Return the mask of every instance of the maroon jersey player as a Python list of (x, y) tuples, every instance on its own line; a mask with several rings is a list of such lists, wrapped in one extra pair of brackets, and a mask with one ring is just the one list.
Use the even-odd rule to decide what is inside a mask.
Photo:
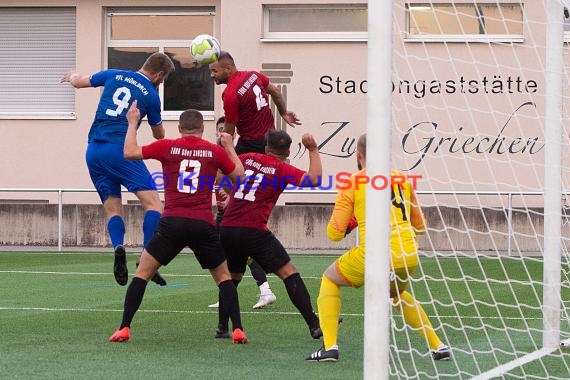
[(129, 340), (131, 322), (142, 301), (148, 281), (161, 265), (168, 265), (184, 247), (190, 247), (203, 269), (208, 269), (219, 289), (219, 297), (222, 301), (220, 311), (231, 318), (233, 327), (233, 343), (246, 343), (247, 339), (242, 327), (236, 288), (231, 278), (223, 250), (216, 231), (211, 207), (212, 191), (216, 175), (219, 169), (232, 181), (243, 174), (243, 167), (235, 152), (231, 136), (225, 133), (221, 137), (221, 147), (202, 139), (204, 127), (202, 115), (198, 110), (187, 110), (180, 115), (179, 126), (181, 138), (160, 140), (143, 147), (138, 145), (136, 137), (136, 127), (141, 119), (136, 100), (127, 113), (129, 123), (124, 146), (124, 154), (126, 159), (156, 159), (162, 163), (165, 188), (165, 205), (163, 213), (155, 233), (141, 255), (140, 264), (126, 292), (122, 322), (114, 334), (108, 339), (112, 342), (120, 342)]
[(235, 150), (239, 154), (251, 152), (265, 153), (264, 149), (266, 132), (274, 128), (274, 118), (270, 108), (269, 100), (270, 96), (282, 118), (292, 127), (301, 124), (294, 112), (288, 111), (285, 100), (278, 87), (272, 84), (266, 76), (256, 71), (238, 71), (233, 58), (228, 52), (222, 51), (218, 60), (210, 65), (211, 75), (216, 84), (228, 84), (222, 94), (225, 119), (225, 132), (232, 134), (237, 133), (239, 137)]
[[(227, 84), (222, 94), (223, 104), (225, 116), (224, 121), (224, 130), (228, 133), (234, 135), (236, 131), (239, 136), (235, 149), (238, 154), (252, 152), (265, 153), (265, 136), (268, 131), (274, 129), (274, 118), (269, 101), (270, 96), (278, 111), (285, 121), (293, 127), (300, 124), (299, 120), (294, 113), (287, 110), (285, 99), (278, 87), (272, 84), (266, 76), (256, 71), (238, 71), (233, 58), (228, 52), (223, 51), (216, 62), (210, 64), (211, 75), (216, 84)], [(256, 261), (250, 260), (249, 265), (253, 277), (258, 285), (260, 292), (259, 301), (252, 307), (256, 309), (262, 308), (275, 302), (277, 298), (271, 289), (265, 273)], [(223, 210), (219, 210), (217, 219), (222, 219)], [(214, 304), (210, 307), (218, 305)]]
[[(266, 272), (275, 274), (284, 282), (289, 298), (302, 315), (309, 328), (311, 336), (316, 339), (322, 336), (318, 318), (313, 310), (309, 293), (297, 269), (292, 262), (287, 252), (280, 242), (267, 227), (267, 221), (280, 195), (288, 184), (297, 187), (313, 187), (319, 185), (322, 173), (322, 168), (316, 141), (310, 134), (303, 135), (302, 142), (309, 152), (309, 170), (305, 172), (285, 162), (290, 153), (291, 137), (284, 131), (270, 130), (267, 135), (266, 154), (250, 153), (239, 155), (245, 170), (245, 182), (231, 193), (229, 202), (221, 225), (220, 236), (226, 255), (232, 278), (237, 285), (241, 279), (249, 257), (258, 262)], [(220, 312), (219, 330), (227, 327), (227, 317)]]

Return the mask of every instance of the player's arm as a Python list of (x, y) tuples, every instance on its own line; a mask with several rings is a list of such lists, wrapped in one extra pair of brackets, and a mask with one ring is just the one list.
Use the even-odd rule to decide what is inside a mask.
[(132, 104), (128, 111), (126, 116), (128, 121), (128, 127), (125, 139), (124, 146), (124, 158), (131, 160), (139, 160), (143, 158), (142, 151), (142, 147), (138, 145), (137, 138), (137, 128), (139, 124), (140, 120), (140, 112), (137, 106), (137, 101), (135, 100)]
[(281, 116), (291, 127), (295, 127), (297, 125), (301, 125), (300, 121), (294, 112), (288, 111), (286, 105), (285, 100), (279, 88), (271, 83), (269, 83), (266, 88), (266, 92), (271, 96), (272, 100), (275, 105)]
[(151, 128), (153, 137), (158, 140), (165, 138), (165, 129), (163, 125), (161, 111), (161, 103), (157, 94), (156, 97), (151, 98), (149, 102), (147, 115), (147, 119), (149, 124)]
[(414, 189), (410, 189), (411, 193), (410, 200), (410, 221), (413, 228), (416, 234), (424, 234), (426, 231), (426, 220), (416, 196)]
[(239, 100), (236, 92), (226, 91), (223, 94), (222, 98), (223, 100), (224, 118), (225, 116), (224, 128), (224, 132), (229, 134), (235, 137), (236, 125), (239, 121)]
[(354, 186), (352, 186), (348, 189), (344, 190), (340, 190), (336, 197), (335, 204), (331, 217), (327, 226), (327, 235), (330, 240), (335, 241), (341, 241), (347, 234), (346, 232), (349, 225), (350, 221), (354, 214)]
[(242, 178), (244, 174), (244, 168), (242, 163), (234, 149), (233, 138), (230, 134), (222, 133), (220, 136), (220, 145), (224, 148), (230, 159), (235, 165), (234, 171), (226, 174), (233, 183), (236, 183), (238, 177)]
[(224, 132), (232, 136), (232, 138), (235, 134), (235, 131), (236, 127), (235, 123), (233, 123), (226, 121), (224, 124)]
[(163, 139), (165, 136), (165, 129), (162, 123), (162, 121), (160, 124), (152, 126), (151, 127), (153, 137), (158, 140), (161, 139)]
[[(223, 200), (227, 199), (233, 188), (236, 181), (234, 180), (227, 181), (226, 182), (224, 173), (220, 170), (218, 170), (216, 177), (215, 184), (216, 192), (219, 197), (225, 199)], [(233, 183), (228, 183), (228, 182), (232, 182)]]
[(319, 150), (315, 138), (310, 134), (307, 133), (302, 136), (302, 143), (306, 148), (309, 152), (309, 168), (303, 177), (300, 182), (301, 186), (310, 182), (314, 186), (319, 186), (321, 182), (322, 176), (322, 164), (320, 158)]
[(78, 88), (92, 87), (89, 75), (82, 75), (77, 73), (73, 70), (68, 70), (70, 71), (66, 72), (60, 80), (60, 83), (66, 83), (66, 82), (70, 83), (73, 87)]

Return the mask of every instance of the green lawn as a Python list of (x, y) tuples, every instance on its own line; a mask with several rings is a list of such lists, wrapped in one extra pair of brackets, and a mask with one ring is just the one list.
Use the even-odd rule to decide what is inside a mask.
[[(307, 327), (290, 302), (282, 283), (273, 276), (270, 281), (279, 301), (263, 310), (254, 311), (250, 308), (257, 300), (257, 288), (252, 278), (246, 278), (239, 287), (243, 323), (250, 342), (246, 345), (232, 345), (230, 341), (213, 339), (213, 335), (217, 322), (217, 312), (206, 307), (217, 299), (217, 290), (209, 275), (200, 269), (192, 254), (182, 254), (161, 272), (169, 282), (168, 286), (149, 285), (142, 305), (133, 322), (130, 342), (122, 344), (110, 343), (106, 339), (120, 323), (125, 287), (116, 285), (111, 272), (113, 255), (104, 253), (2, 252), (0, 256), (0, 377), (28, 379), (132, 379), (139, 378), (184, 379), (256, 378), (263, 379), (360, 379), (363, 375), (363, 290), (344, 288), (342, 302), (344, 321), (341, 326), (339, 340), (341, 358), (338, 363), (310, 363), (303, 360), (306, 355), (319, 347), (321, 343), (310, 338)], [(393, 315), (390, 355), (391, 378), (417, 378), (466, 379), (536, 350), (541, 343), (540, 292), (541, 263), (532, 260), (521, 266), (521, 260), (424, 259), (413, 288), (418, 300), (425, 302), (424, 306), (438, 332), (453, 348), (453, 360), (446, 362), (432, 362), (423, 339), (404, 325), (397, 311)], [(570, 378), (570, 355), (558, 352), (513, 370), (504, 378), (530, 378), (547, 375), (551, 378)], [(300, 270), (312, 296), (315, 307), (322, 271), (334, 260), (334, 256), (314, 255), (293, 255), (293, 260)], [(135, 255), (129, 255), (129, 270), (133, 273)], [(526, 303), (524, 308), (513, 307), (516, 301)], [(515, 281), (498, 283), (507, 278)], [(562, 328), (569, 330), (567, 321)]]

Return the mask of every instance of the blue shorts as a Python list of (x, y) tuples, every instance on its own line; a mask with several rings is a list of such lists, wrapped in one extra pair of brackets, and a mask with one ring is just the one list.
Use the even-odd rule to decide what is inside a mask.
[(156, 186), (147, 168), (142, 160), (125, 160), (123, 153), (123, 146), (110, 143), (89, 143), (86, 152), (86, 159), (87, 165), (91, 179), (99, 195), (102, 202), (104, 202), (110, 197), (121, 198), (121, 184), (130, 192), (134, 192), (152, 190), (156, 190)]

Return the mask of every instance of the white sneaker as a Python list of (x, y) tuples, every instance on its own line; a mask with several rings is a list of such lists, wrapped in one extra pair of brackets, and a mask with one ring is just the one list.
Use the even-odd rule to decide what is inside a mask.
[(258, 301), (254, 306), (253, 304), (253, 309), (260, 309), (275, 302), (276, 302), (276, 296), (272, 293), (268, 293), (270, 294), (261, 295)]
[(208, 305), (208, 308), (219, 308), (219, 302), (216, 302), (216, 303)]

